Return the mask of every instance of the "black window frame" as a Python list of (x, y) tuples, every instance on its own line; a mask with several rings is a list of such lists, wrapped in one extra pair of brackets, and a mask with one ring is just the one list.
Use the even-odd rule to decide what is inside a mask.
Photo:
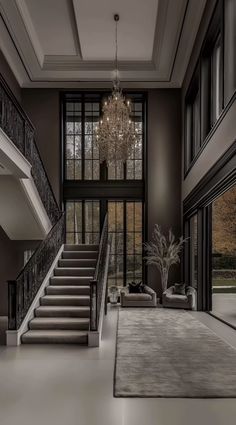
[[(216, 129), (226, 110), (224, 102), (224, 0), (219, 0), (217, 2), (202, 45), (197, 63), (185, 97), (184, 120), (184, 179), (186, 177), (208, 142), (211, 135)], [(213, 119), (213, 101), (214, 97), (212, 84), (213, 76), (212, 56), (217, 42), (220, 46), (220, 64), (219, 77), (220, 113), (217, 119)], [(188, 120), (189, 108), (193, 107), (194, 93), (198, 86), (200, 100), (198, 114), (200, 122), (200, 140), (197, 145), (192, 136), (192, 132), (188, 128), (189, 125)]]

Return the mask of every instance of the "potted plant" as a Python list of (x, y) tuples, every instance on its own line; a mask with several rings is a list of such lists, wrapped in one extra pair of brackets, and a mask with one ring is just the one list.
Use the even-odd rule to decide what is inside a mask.
[(111, 304), (117, 304), (119, 295), (119, 291), (117, 286), (114, 285), (109, 288), (109, 300)]
[(171, 266), (180, 262), (180, 253), (184, 243), (186, 240), (181, 236), (177, 241), (171, 229), (169, 230), (167, 238), (161, 231), (161, 227), (157, 224), (155, 224), (152, 239), (150, 242), (144, 243), (144, 248), (146, 252), (146, 256), (144, 258), (146, 261), (147, 265), (155, 265), (160, 272), (161, 277), (162, 293), (167, 289), (168, 281), (169, 270)]

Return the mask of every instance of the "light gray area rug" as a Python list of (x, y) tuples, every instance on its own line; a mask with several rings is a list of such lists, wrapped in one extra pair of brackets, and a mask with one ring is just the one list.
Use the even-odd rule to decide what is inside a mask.
[(182, 310), (176, 311), (168, 309), (135, 309), (128, 308), (119, 310), (117, 334), (116, 361), (114, 375), (114, 397), (154, 397), (177, 398), (229, 398), (236, 397), (236, 350), (221, 339), (208, 328), (188, 313)]

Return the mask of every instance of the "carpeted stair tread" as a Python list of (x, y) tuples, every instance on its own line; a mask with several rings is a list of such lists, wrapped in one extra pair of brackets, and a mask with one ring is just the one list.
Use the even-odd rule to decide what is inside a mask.
[(99, 247), (98, 245), (94, 244), (81, 244), (77, 245), (65, 244), (64, 247), (64, 251), (98, 251)]
[(91, 276), (55, 276), (51, 277), (50, 282), (50, 284), (54, 286), (57, 285), (64, 285), (62, 286), (69, 285), (69, 286), (74, 285), (79, 286), (90, 285), (90, 281), (93, 279), (93, 275), (89, 275)]
[(62, 254), (62, 259), (97, 259), (98, 253), (98, 251), (63, 251)]
[(30, 344), (30, 343), (35, 344), (39, 343), (40, 344), (53, 344), (57, 343), (62, 344), (87, 344), (88, 340), (88, 335), (86, 331), (70, 330), (30, 330), (22, 336), (22, 342)]
[(41, 306), (35, 309), (35, 316), (38, 317), (89, 317), (90, 315), (90, 307), (88, 306)]
[(61, 267), (71, 268), (76, 267), (78, 268), (83, 267), (95, 268), (97, 261), (96, 259), (60, 259), (58, 262), (58, 266)]
[(58, 267), (54, 269), (54, 275), (57, 276), (93, 276), (95, 271), (95, 267)]
[(64, 285), (49, 285), (46, 289), (46, 295), (90, 295), (90, 286), (88, 285), (81, 286), (77, 285), (70, 285), (72, 286), (67, 285), (63, 286)]
[(86, 295), (46, 295), (40, 298), (41, 305), (47, 305), (51, 306), (51, 305), (55, 306), (56, 305), (61, 306), (61, 305), (69, 306), (88, 305), (90, 304), (90, 296)]
[(31, 320), (29, 324), (29, 328), (32, 330), (45, 330), (43, 329), (52, 330), (71, 330), (75, 329), (80, 330), (88, 330), (89, 328), (89, 319), (87, 318), (80, 318), (74, 317), (76, 318), (68, 317), (35, 317), (35, 318)]

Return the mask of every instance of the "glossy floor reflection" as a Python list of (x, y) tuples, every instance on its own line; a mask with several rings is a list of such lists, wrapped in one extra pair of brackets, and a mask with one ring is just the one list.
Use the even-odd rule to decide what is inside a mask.
[[(187, 399), (113, 399), (113, 377), (117, 312), (115, 307), (110, 310), (105, 322), (103, 341), (101, 348), (90, 348), (71, 346), (23, 346), (16, 348), (0, 347), (0, 425), (6, 425), (70, 425), (200, 425), (235, 425), (236, 409), (235, 399), (201, 400)], [(236, 332), (205, 313), (193, 313), (203, 322), (231, 344), (236, 346)]]

